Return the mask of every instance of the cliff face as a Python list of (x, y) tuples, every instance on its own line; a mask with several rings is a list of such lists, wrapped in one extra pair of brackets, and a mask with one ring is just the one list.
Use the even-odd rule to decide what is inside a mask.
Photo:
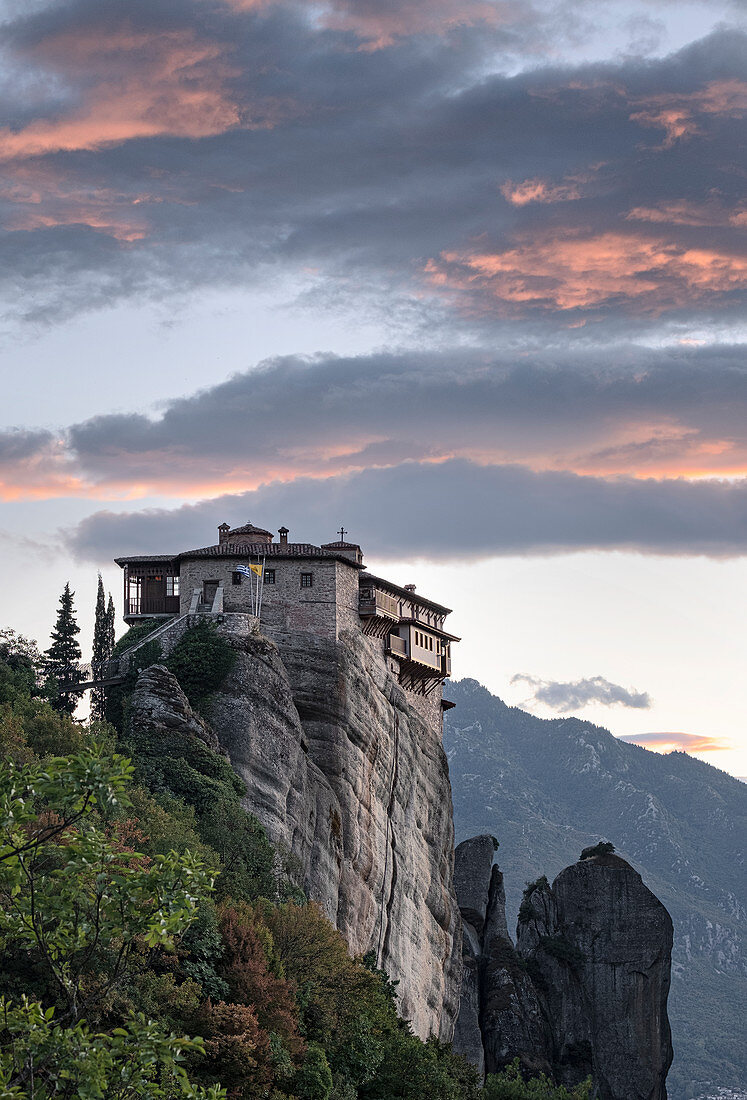
[[(476, 955), (471, 942), (466, 946), (466, 969), (477, 977), (464, 989), (454, 1044), (475, 1063), (494, 1073), (518, 1056), (528, 1073), (546, 1072), (569, 1087), (592, 1075), (600, 1100), (666, 1100), (665, 1078), (673, 1055), (666, 1006), (669, 987), (672, 927), (669, 915), (630, 865), (615, 855), (592, 856), (564, 870), (551, 886), (540, 883), (528, 898), (519, 921), (517, 949), (511, 942), (505, 926), (505, 903), (502, 874), (486, 861), (488, 838), (480, 837), (457, 847), (457, 891), (465, 923), (479, 943)], [(471, 919), (479, 880), (488, 898), (481, 932)], [(470, 864), (472, 884), (465, 893), (463, 866)], [(476, 1049), (478, 1031), (483, 1049)]]
[[(237, 653), (234, 667), (206, 708), (207, 736), (215, 735), (247, 787), (245, 805), (264, 825), (272, 842), (293, 854), (300, 884), (343, 933), (353, 953), (373, 951), (391, 978), (399, 980), (400, 1010), (419, 1035), (451, 1038), (458, 1005), (461, 959), (458, 940), (459, 915), (452, 883), (453, 833), (450, 785), (445, 754), (431, 727), (390, 674), (384, 661), (363, 635), (351, 634), (334, 643), (311, 635), (287, 637), (280, 650), (262, 635), (233, 628), (221, 631)], [(133, 714), (146, 721), (153, 708), (153, 686), (145, 671), (137, 684)], [(169, 692), (160, 692), (159, 720), (189, 724), (201, 721), (185, 711), (175, 680), (174, 711), (165, 717)]]

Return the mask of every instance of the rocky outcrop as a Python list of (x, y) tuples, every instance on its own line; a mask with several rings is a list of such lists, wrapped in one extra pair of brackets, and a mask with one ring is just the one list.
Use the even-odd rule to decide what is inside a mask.
[(666, 1100), (666, 1075), (672, 1060), (671, 1036), (667, 1013), (672, 941), (672, 922), (666, 910), (626, 860), (607, 852), (584, 859), (561, 872), (552, 885), (533, 890), (518, 923), (518, 950), (535, 974), (544, 1011), (553, 1032), (553, 1070), (559, 1081), (571, 1085), (591, 1074), (602, 1100)]
[(154, 739), (162, 734), (176, 732), (186, 737), (196, 736), (213, 750), (219, 750), (218, 738), (208, 723), (193, 711), (177, 680), (167, 668), (161, 665), (152, 665), (140, 674), (130, 701), (130, 721), (140, 728), (150, 731)]
[(609, 852), (588, 857), (563, 871), (551, 886), (542, 879), (527, 890), (519, 919), (516, 950), (506, 931), (503, 875), (492, 863), (491, 838), (479, 837), (457, 847), (457, 892), (465, 923), (465, 982), (454, 1043), (475, 1064), (495, 1073), (518, 1056), (527, 1075), (545, 1072), (569, 1087), (591, 1075), (599, 1100), (666, 1100), (665, 1079), (673, 1057), (667, 1011), (673, 926), (667, 912), (628, 862)]
[[(312, 635), (288, 635), (280, 648), (256, 631), (239, 631), (235, 625), (222, 633), (237, 655), (232, 671), (206, 706), (205, 736), (216, 736), (247, 788), (245, 806), (260, 819), (273, 843), (292, 854), (300, 884), (343, 933), (353, 953), (373, 952), (390, 977), (399, 981), (400, 1010), (419, 1035), (450, 1039), (456, 1017), (461, 969), (459, 915), (453, 891), (453, 824), (447, 760), (432, 724), (416, 709), (389, 671), (383, 657), (364, 635), (353, 634), (335, 642)], [(141, 711), (163, 723), (200, 724), (177, 688), (165, 689), (150, 668), (141, 674), (136, 693)]]
[(503, 876), (497, 865), (493, 865), (495, 846), (492, 836), (480, 836), (458, 845), (455, 858), (455, 883), (463, 924), (464, 977), (453, 1046), (482, 1072), (498, 1072), (517, 1056), (527, 1076), (551, 1072), (552, 1040), (536, 990), (511, 941), (506, 924)]

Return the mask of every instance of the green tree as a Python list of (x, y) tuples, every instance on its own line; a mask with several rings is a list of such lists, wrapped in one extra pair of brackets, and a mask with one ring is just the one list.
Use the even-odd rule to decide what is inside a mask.
[(43, 661), (35, 642), (9, 629), (0, 630), (0, 704), (13, 702), (20, 696), (32, 697), (39, 694), (42, 677)]
[[(98, 579), (92, 654), (92, 675), (95, 680), (104, 678), (108, 662), (112, 655), (113, 647), (113, 621), (110, 622), (110, 615), (107, 607), (102, 577), (99, 572)], [(92, 689), (91, 696), (91, 714), (93, 718), (103, 720), (106, 716), (106, 691), (102, 688)], [(113, 615), (113, 604), (110, 597), (111, 611)]]
[(0, 934), (4, 946), (23, 951), (30, 967), (46, 973), (48, 993), (40, 998), (0, 999), (0, 1097), (7, 1098), (136, 1098), (218, 1098), (226, 1095), (217, 1085), (205, 1090), (192, 1084), (181, 1063), (186, 1054), (203, 1050), (202, 1041), (169, 1034), (141, 1013), (132, 1012), (109, 1031), (94, 1032), (89, 1024), (105, 1017), (112, 990), (123, 975), (134, 947), (169, 949), (194, 920), (201, 900), (211, 890), (211, 881), (199, 861), (188, 852), (147, 859), (111, 840), (102, 822), (127, 805), (132, 768), (126, 759), (90, 750), (71, 757), (51, 759), (44, 764), (0, 767)]
[(76, 709), (79, 692), (74, 689), (83, 679), (80, 667), (81, 650), (77, 640), (80, 629), (77, 625), (73, 603), (73, 594), (67, 582), (60, 599), (55, 627), (51, 632), (52, 644), (45, 652), (47, 673), (49, 678), (48, 687), (52, 704), (58, 710), (72, 715)]
[(107, 651), (110, 657), (113, 653), (116, 642), (115, 635), (115, 624), (116, 618), (114, 602), (111, 593), (109, 593), (106, 611), (106, 630), (107, 628), (106, 643)]
[(570, 1089), (556, 1085), (543, 1074), (524, 1081), (517, 1057), (502, 1073), (488, 1076), (485, 1083), (484, 1100), (590, 1100), (592, 1093), (592, 1084), (590, 1078)]

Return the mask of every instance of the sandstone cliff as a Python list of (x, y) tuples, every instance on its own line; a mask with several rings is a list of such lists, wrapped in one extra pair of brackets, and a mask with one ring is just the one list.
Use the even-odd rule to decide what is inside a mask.
[[(157, 737), (159, 723), (183, 723), (185, 731), (217, 740), (247, 787), (245, 806), (260, 819), (273, 843), (293, 854), (300, 884), (344, 934), (353, 953), (373, 952), (391, 978), (399, 980), (400, 1010), (421, 1037), (451, 1038), (458, 1005), (461, 959), (458, 940), (459, 916), (452, 884), (453, 840), (451, 797), (446, 756), (432, 728), (391, 675), (383, 659), (363, 635), (351, 634), (337, 642), (308, 636), (286, 638), (281, 648), (256, 632), (235, 629), (235, 623), (221, 632), (237, 653), (233, 669), (205, 708), (206, 724), (191, 712), (173, 677), (164, 669), (142, 672), (133, 696), (131, 720), (149, 724)], [(173, 681), (164, 691), (163, 676)]]
[[(480, 836), (457, 847), (457, 890), (465, 924), (465, 971), (474, 976), (464, 989), (454, 1044), (476, 1063), (493, 1073), (518, 1056), (528, 1073), (547, 1072), (566, 1085), (574, 1085), (591, 1074), (600, 1100), (666, 1100), (665, 1078), (673, 1055), (666, 1006), (669, 987), (672, 926), (668, 913), (629, 864), (613, 854), (594, 855), (564, 870), (551, 886), (542, 880), (527, 895), (519, 921), (517, 948), (511, 943), (505, 925), (502, 873), (492, 864), (492, 840)], [(481, 929), (474, 921), (476, 895), (486, 897)]]

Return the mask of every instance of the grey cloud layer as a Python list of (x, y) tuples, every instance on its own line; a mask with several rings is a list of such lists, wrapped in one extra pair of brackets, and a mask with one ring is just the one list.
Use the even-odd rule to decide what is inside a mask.
[[(461, 27), (440, 36), (412, 35), (383, 50), (356, 50), (349, 31), (314, 27), (290, 4), (234, 13), (216, 4), (130, 1), (125, 25), (120, 7), (80, 0), (18, 23), (8, 34), (19, 61), (40, 71), (53, 62), (63, 85), (86, 90), (86, 67), (73, 55), (67, 71), (60, 57), (59, 36), (121, 34), (123, 26), (150, 35), (155, 45), (186, 41), (217, 50), (211, 87), (216, 112), (236, 110), (237, 121), (202, 137), (179, 134), (190, 125), (173, 109), (162, 125), (177, 131), (91, 149), (72, 149), (6, 163), (2, 203), (7, 270), (37, 292), (24, 295), (24, 309), (46, 312), (105, 302), (119, 296), (267, 277), (274, 270), (317, 269), (319, 279), (332, 278), (351, 295), (350, 308), (401, 298), (413, 305), (436, 294), (450, 325), (480, 326), (501, 320), (494, 283), (476, 281), (443, 299), (423, 270), (444, 253), (479, 246), (494, 251), (522, 249), (530, 237), (538, 241), (614, 232), (657, 243), (663, 235), (674, 250), (717, 248), (732, 258), (737, 248), (733, 226), (666, 223), (627, 219), (632, 207), (654, 209), (671, 202), (705, 203), (728, 213), (735, 211), (742, 184), (733, 156), (741, 112), (700, 109), (693, 97), (714, 83), (741, 79), (747, 54), (743, 35), (715, 36), (667, 60), (533, 71), (513, 77), (484, 76), (490, 58), (513, 57), (539, 31), (528, 7), (517, 4), (525, 19), (502, 27)], [(644, 322), (658, 324), (657, 311), (688, 320), (730, 310), (739, 296), (738, 281), (693, 289), (669, 264), (656, 277), (662, 304)], [(621, 312), (640, 317), (642, 305), (624, 287), (600, 301), (564, 309), (563, 323), (584, 316), (618, 327)], [(666, 148), (662, 125), (631, 117), (671, 101), (675, 110), (693, 111), (693, 132)], [(66, 109), (40, 80), (35, 98), (5, 103), (15, 128)], [(574, 197), (565, 201), (511, 204), (500, 188), (539, 176)], [(156, 57), (125, 48), (112, 62), (118, 79), (143, 84), (163, 76)], [(552, 273), (547, 279), (550, 298), (524, 298), (503, 286), (512, 310), (541, 323), (556, 321)]]
[(747, 462), (747, 365), (740, 347), (653, 350), (627, 345), (600, 352), (550, 352), (498, 357), (467, 348), (432, 354), (383, 352), (362, 357), (291, 357), (270, 361), (214, 387), (171, 403), (157, 420), (139, 414), (99, 416), (70, 428), (69, 451), (81, 470), (102, 483), (165, 479), (175, 485), (201, 479), (225, 483), (233, 477), (256, 482), (302, 473), (328, 474), (356, 468), (459, 455), (489, 461), (522, 461), (541, 466), (563, 466), (593, 472), (625, 472), (669, 463), (674, 470), (711, 459), (698, 452), (716, 441), (715, 459), (738, 465)]
[(442, 463), (410, 464), (322, 480), (299, 478), (289, 483), (266, 485), (252, 492), (223, 496), (193, 506), (118, 515), (108, 511), (97, 512), (65, 535), (67, 544), (76, 558), (101, 562), (123, 553), (164, 553), (209, 544), (219, 522), (240, 523), (249, 519), (271, 529), (291, 522), (298, 537), (319, 542), (332, 538), (331, 525), (341, 520), (369, 554), (467, 560), (514, 553), (552, 553), (583, 549), (619, 549), (668, 554), (740, 555), (747, 552), (747, 483), (603, 479), (563, 473), (536, 473), (519, 466), (479, 466), (460, 459)]
[(591, 704), (600, 704), (606, 706), (618, 705), (633, 709), (647, 709), (651, 707), (652, 701), (647, 693), (627, 689), (600, 676), (593, 677), (571, 682), (545, 681), (527, 674), (518, 674), (512, 677), (511, 683), (525, 683), (533, 689), (532, 699), (561, 713), (568, 713)]

